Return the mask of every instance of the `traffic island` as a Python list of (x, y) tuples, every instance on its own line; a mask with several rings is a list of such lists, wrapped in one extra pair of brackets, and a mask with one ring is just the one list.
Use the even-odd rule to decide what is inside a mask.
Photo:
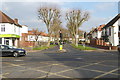
[(59, 48), (58, 52), (64, 52), (62, 53), (67, 52), (66, 49), (63, 49), (63, 46), (61, 42)]
[(59, 48), (58, 52), (62, 52), (63, 53), (68, 51), (65, 49), (60, 50)]

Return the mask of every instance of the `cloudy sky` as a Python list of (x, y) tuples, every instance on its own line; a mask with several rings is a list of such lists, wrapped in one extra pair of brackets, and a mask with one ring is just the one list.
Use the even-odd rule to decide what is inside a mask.
[(106, 24), (108, 22), (114, 17), (118, 14), (118, 2), (86, 2), (88, 1), (84, 2), (79, 2), (81, 1), (74, 2), (76, 1), (68, 2), (70, 1), (66, 2), (59, 1), (55, 2), (35, 2), (31, 1), (33, 2), (26, 1), (28, 2), (24, 1), (26, 2), (21, 1), (23, 2), (2, 2), (2, 8), (0, 8), (0, 10), (4, 12), (6, 14), (13, 19), (16, 18), (18, 18), (19, 22), (19, 24), (23, 25), (27, 25), (29, 28), (30, 29), (34, 28), (38, 28), (42, 31), (47, 31), (46, 28), (45, 24), (41, 21), (38, 18), (38, 12), (37, 12), (40, 7), (43, 6), (54, 6), (52, 7), (56, 6), (61, 10), (62, 18), (62, 23), (63, 21), (62, 26), (65, 27), (66, 27), (65, 16), (64, 16), (66, 12), (72, 9), (79, 9), (83, 11), (83, 12), (85, 11), (89, 12), (90, 16), (89, 20), (87, 22), (83, 23), (83, 24), (80, 29), (84, 30), (85, 31), (89, 31), (92, 27), (96, 27), (102, 24)]

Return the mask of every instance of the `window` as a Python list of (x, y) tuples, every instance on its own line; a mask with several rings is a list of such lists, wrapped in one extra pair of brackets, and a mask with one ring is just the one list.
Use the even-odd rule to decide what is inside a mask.
[(119, 28), (119, 32), (120, 30), (120, 25), (118, 26)]
[(109, 37), (109, 27), (106, 31), (108, 32), (106, 32)]
[(105, 31), (105, 37), (108, 33), (107, 29), (106, 28)]
[(102, 37), (104, 35), (104, 31), (102, 31)]
[(2, 44), (1, 49), (7, 50), (8, 48), (9, 50), (9, 46), (4, 46), (6, 45), (3, 46)]
[(119, 38), (119, 46), (120, 44), (120, 36)]
[(30, 37), (31, 38), (33, 38), (32, 34)]
[(111, 36), (111, 28), (109, 28), (109, 36)]
[(0, 44), (2, 44), (2, 38), (0, 38)]
[(5, 32), (5, 25), (1, 25), (1, 32)]
[(102, 36), (106, 35), (105, 34), (105, 30), (103, 28), (102, 32)]

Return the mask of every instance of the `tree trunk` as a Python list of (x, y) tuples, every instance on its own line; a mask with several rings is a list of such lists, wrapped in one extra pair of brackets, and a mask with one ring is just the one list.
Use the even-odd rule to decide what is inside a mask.
[(48, 39), (47, 47), (51, 46), (50, 45), (50, 39)]
[(59, 37), (57, 35), (57, 42), (59, 45)]
[(50, 36), (48, 40), (47, 47), (51, 46), (50, 45), (51, 38), (52, 34), (50, 34)]
[(72, 44), (75, 44), (75, 37), (73, 37), (72, 40)]
[(35, 41), (34, 43), (34, 47), (37, 47), (38, 45), (38, 41)]
[(78, 39), (76, 35), (75, 41), (75, 45), (78, 46)]
[(79, 39), (78, 32), (78, 28), (76, 28), (75, 40), (75, 45), (78, 46), (78, 37)]

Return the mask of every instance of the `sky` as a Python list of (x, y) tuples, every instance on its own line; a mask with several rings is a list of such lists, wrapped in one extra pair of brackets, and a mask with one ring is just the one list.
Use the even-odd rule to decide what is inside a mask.
[(30, 1), (32, 2), (27, 1), (17, 2), (13, 1), (9, 2), (8, 1), (0, 3), (1, 4), (3, 5), (0, 8), (1, 12), (2, 11), (6, 14), (13, 19), (16, 18), (19, 20), (19, 24), (23, 25), (27, 25), (29, 29), (38, 28), (39, 28), (40, 31), (47, 32), (47, 29), (43, 21), (39, 20), (38, 16), (38, 12), (37, 12), (40, 7), (44, 6), (48, 6), (52, 7), (56, 6), (60, 9), (62, 17), (61, 19), (62, 23), (62, 27), (65, 27), (66, 29), (66, 23), (65, 16), (66, 12), (74, 9), (79, 9), (84, 13), (85, 11), (89, 12), (90, 18), (89, 17), (88, 21), (84, 22), (80, 28), (81, 30), (86, 31), (90, 31), (92, 27), (97, 27), (102, 24), (106, 24), (108, 22), (118, 14), (118, 4), (117, 0), (116, 2), (111, 1), (113, 2), (96, 2), (92, 1), (90, 2), (84, 1), (86, 2), (75, 1), (77, 2), (73, 1), (68, 2), (70, 1), (63, 2), (62, 1), (52, 2), (38, 2), (40, 1), (36, 2), (33, 2), (33, 0)]

